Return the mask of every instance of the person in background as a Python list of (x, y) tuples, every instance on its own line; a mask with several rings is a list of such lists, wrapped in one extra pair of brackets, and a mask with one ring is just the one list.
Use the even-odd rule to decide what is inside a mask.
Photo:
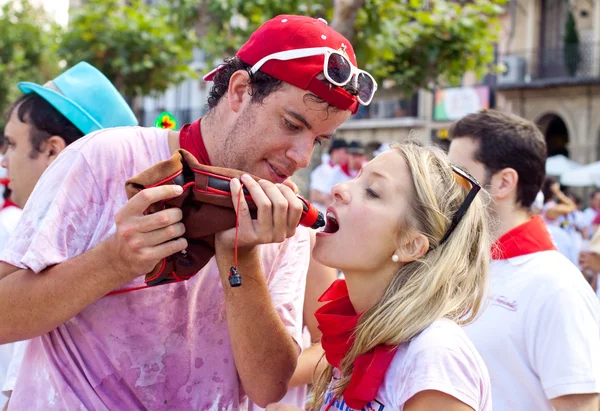
[(449, 131), (451, 142), (449, 152), (450, 161), (465, 168), (486, 187), (493, 200), (488, 204), (495, 224), (493, 235), (496, 243), (492, 249), (491, 282), (487, 307), (477, 319), (464, 329), (485, 361), (490, 374), (494, 411), (597, 411), (600, 406), (598, 395), (600, 391), (600, 303), (578, 269), (556, 249), (542, 218), (530, 215), (530, 208), (543, 184), (547, 151), (544, 137), (535, 124), (512, 114), (488, 110), (468, 115), (452, 125)]
[(572, 214), (572, 218), (574, 225), (577, 229), (581, 235), (582, 239), (588, 239), (586, 228), (586, 221), (584, 213), (583, 206), (581, 198), (572, 192), (568, 192), (567, 194), (570, 199), (574, 202), (577, 208)]
[[(28, 82), (19, 82), (18, 87), (24, 94), (12, 104), (8, 111), (3, 139), (4, 154), (0, 164), (7, 173), (8, 186), (5, 194), (10, 194), (0, 212), (0, 251), (5, 248), (21, 217), (22, 209), (27, 203), (40, 177), (65, 148), (88, 133), (106, 128), (121, 126), (134, 126), (138, 124), (136, 117), (126, 102), (113, 85), (102, 73), (88, 63), (80, 62), (43, 86)], [(11, 349), (10, 361), (5, 368), (5, 374), (0, 368), (0, 391), (9, 398), (15, 386), (27, 342), (21, 341), (16, 343), (0, 346), (0, 350)]]
[(313, 170), (310, 176), (310, 194), (309, 199), (313, 205), (315, 205), (319, 211), (324, 212), (332, 200), (330, 193), (332, 187), (331, 183), (332, 173), (337, 169), (346, 164), (348, 160), (348, 145), (344, 139), (335, 139), (330, 143), (329, 154), (329, 161), (321, 164)]
[(586, 226), (586, 223), (582, 208), (582, 199), (572, 192), (568, 192), (567, 195), (572, 201), (576, 205), (576, 209), (566, 217), (569, 222), (568, 233), (572, 239), (573, 247), (575, 250), (575, 254), (571, 260), (575, 265), (578, 265), (578, 256), (583, 247), (588, 243), (588, 230)]
[(552, 177), (546, 177), (542, 187), (542, 192), (544, 196), (544, 204), (541, 214), (543, 218), (559, 252), (569, 259), (573, 264), (578, 265), (578, 258), (582, 240), (578, 234), (575, 224), (575, 213), (577, 210), (577, 205), (572, 199), (561, 191), (559, 183)]
[(589, 201), (590, 199), (589, 207), (583, 210), (582, 225), (587, 229), (585, 239), (591, 239), (594, 233), (593, 223), (596, 217), (600, 212), (600, 190), (595, 190), (590, 194)]
[(579, 265), (584, 275), (599, 298), (600, 298), (600, 283), (599, 279), (600, 275), (600, 231), (596, 231), (590, 240), (588, 246), (579, 253)]
[(542, 187), (542, 191), (545, 199), (545, 203), (542, 211), (542, 215), (547, 224), (556, 225), (563, 228), (571, 224), (567, 217), (568, 216), (577, 210), (577, 205), (572, 199), (561, 191), (560, 185), (554, 177), (546, 177)]
[(365, 148), (365, 156), (366, 156), (365, 160), (368, 161), (372, 160), (378, 153), (379, 148), (381, 147), (382, 143), (376, 140), (367, 143), (364, 148)]
[(357, 141), (352, 141), (348, 146), (348, 159), (347, 163), (339, 168), (334, 170), (331, 176), (330, 185), (332, 187), (340, 183), (348, 181), (356, 177), (359, 173), (362, 167), (366, 162), (366, 153), (362, 144)]
[[(545, 225), (551, 237), (554, 244), (558, 250), (562, 254), (568, 257), (572, 253), (570, 241), (569, 236), (566, 231), (559, 227), (555, 225)], [(545, 199), (543, 192), (539, 191), (535, 198), (535, 199), (530, 208), (532, 215), (540, 215), (543, 210)]]

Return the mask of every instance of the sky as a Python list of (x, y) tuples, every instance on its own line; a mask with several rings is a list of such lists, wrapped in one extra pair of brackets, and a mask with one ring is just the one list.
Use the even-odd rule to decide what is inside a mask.
[(68, 20), (68, 16), (69, 0), (35, 0), (35, 2), (43, 4), (44, 8), (53, 16), (60, 25), (65, 26)]
[[(43, 5), (47, 12), (52, 16), (53, 16), (57, 23), (63, 26), (63, 27), (67, 25), (68, 19), (69, 0), (29, 0), (33, 4), (39, 4)], [(0, 0), (0, 6), (7, 3), (7, 0)]]

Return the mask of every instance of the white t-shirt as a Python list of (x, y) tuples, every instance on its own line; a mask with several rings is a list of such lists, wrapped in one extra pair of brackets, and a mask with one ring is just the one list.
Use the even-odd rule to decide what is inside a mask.
[[(456, 398), (477, 411), (492, 411), (492, 404), (489, 377), (484, 362), (462, 329), (455, 323), (447, 319), (442, 319), (435, 322), (412, 340), (399, 347), (385, 375), (384, 380), (377, 394), (376, 399), (365, 406), (363, 411), (402, 411), (406, 402), (417, 393), (427, 390), (441, 391)], [(330, 391), (321, 410), (325, 410), (331, 404), (330, 410), (350, 410), (342, 399), (333, 400), (333, 395)], [(339, 378), (339, 370), (335, 369), (333, 379)]]
[[(5, 391), (4, 386), (11, 388), (6, 391), (12, 391), (14, 384), (9, 373), (11, 368), (16, 369), (20, 364), (22, 357), (15, 358), (16, 346), (17, 343), (0, 345), (0, 391)], [(0, 210), (0, 251), (4, 248), (8, 241), (20, 218), (22, 211), (19, 207), (11, 206)], [(7, 400), (6, 396), (0, 393), (0, 411), (4, 407)]]
[[(0, 384), (4, 384), (6, 379), (9, 366), (13, 355), (14, 349), (14, 344), (4, 344), (0, 346)], [(8, 399), (8, 398), (0, 392), (0, 410), (4, 409), (4, 407)]]
[(10, 362), (6, 370), (5, 378), (3, 383), (0, 387), (1, 392), (0, 397), (2, 397), (1, 393), (8, 397), (10, 393), (14, 390), (19, 370), (24, 357), (25, 350), (28, 340), (24, 340), (26, 341), (21, 341), (10, 344), (13, 348), (12, 355)]
[(556, 225), (547, 224), (547, 228), (550, 235), (555, 245), (559, 252), (567, 258), (574, 264), (576, 264), (578, 260), (579, 254), (579, 249), (576, 242), (572, 237), (568, 231)]
[(349, 170), (350, 175), (348, 175), (340, 166), (331, 172), (330, 183), (331, 187), (334, 187), (335, 185), (349, 181), (356, 177), (356, 176), (360, 170)]
[[(332, 180), (331, 177), (335, 170), (340, 169), (339, 165), (333, 165), (328, 162), (321, 164), (313, 170), (310, 176), (310, 190), (316, 190), (323, 194), (328, 195), (330, 194), (333, 187), (331, 183)], [(324, 204), (313, 202), (316, 208), (323, 213), (325, 213), (327, 208), (328, 204)]]
[[(591, 230), (593, 221), (598, 213), (599, 212), (593, 209), (594, 208), (589, 207), (584, 210), (581, 217), (580, 224), (581, 224), (580, 228), (589, 227)], [(591, 232), (589, 235), (591, 236)]]
[(582, 275), (566, 258), (556, 251), (545, 251), (503, 260), (496, 260), (491, 263), (491, 280), (489, 305), (475, 322), (464, 328), (485, 361), (490, 374), (495, 411), (552, 411), (551, 399), (564, 395), (600, 392), (600, 305), (591, 288)]
[(331, 175), (333, 171), (339, 168), (339, 165), (333, 165), (328, 162), (321, 164), (312, 171), (310, 177), (310, 188), (318, 191), (325, 194), (329, 194), (332, 188), (330, 184)]
[(21, 209), (15, 206), (11, 206), (0, 210), (0, 250), (4, 249), (12, 233), (16, 227), (22, 213)]

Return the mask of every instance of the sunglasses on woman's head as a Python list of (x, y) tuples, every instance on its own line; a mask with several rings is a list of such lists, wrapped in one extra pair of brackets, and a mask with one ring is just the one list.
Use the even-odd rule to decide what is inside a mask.
[(440, 242), (440, 246), (444, 243), (455, 229), (467, 211), (476, 196), (480, 190), (481, 186), (476, 179), (466, 172), (459, 168), (451, 165), (452, 170), (457, 176), (459, 180), (461, 179), (466, 180), (466, 184), (470, 184), (470, 190), (465, 199), (453, 217), (450, 225)]
[(290, 50), (274, 53), (265, 57), (260, 60), (251, 68), (250, 73), (255, 74), (267, 62), (271, 60), (289, 60), (320, 55), (324, 55), (324, 65), (323, 72), (326, 79), (332, 84), (336, 86), (342, 87), (348, 84), (356, 75), (356, 86), (358, 90), (357, 99), (359, 103), (366, 106), (370, 104), (377, 89), (377, 84), (375, 80), (369, 73), (354, 66), (346, 56), (340, 52), (328, 47), (316, 47)]

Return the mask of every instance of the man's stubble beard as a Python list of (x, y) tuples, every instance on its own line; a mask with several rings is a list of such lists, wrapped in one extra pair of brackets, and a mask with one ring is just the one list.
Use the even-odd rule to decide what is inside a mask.
[(249, 166), (248, 156), (244, 153), (252, 153), (252, 149), (246, 137), (251, 127), (252, 110), (246, 108), (229, 130), (222, 134), (223, 143), (219, 150), (219, 156), (222, 160), (222, 166), (247, 172), (252, 174), (252, 170), (248, 170)]

